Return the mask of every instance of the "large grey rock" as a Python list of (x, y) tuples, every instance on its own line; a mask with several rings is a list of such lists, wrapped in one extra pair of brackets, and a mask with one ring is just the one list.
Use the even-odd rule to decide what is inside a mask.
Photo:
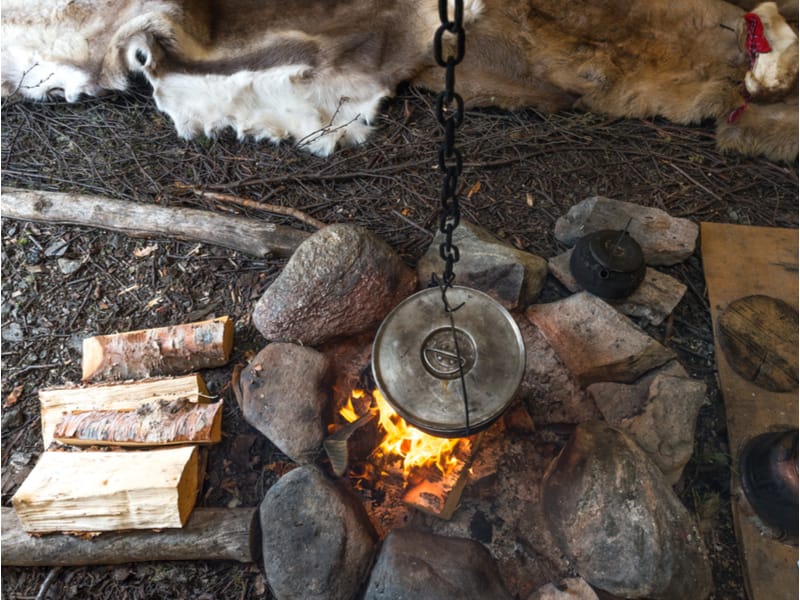
[(305, 463), (312, 462), (317, 454), (325, 434), (322, 416), (329, 401), (329, 359), (312, 348), (286, 343), (272, 343), (261, 350), (239, 374), (238, 381), (234, 380), (234, 390), (245, 420), (267, 437), (270, 441), (295, 462)]
[(624, 598), (649, 598), (653, 600), (706, 600), (711, 590), (711, 571), (703, 542), (692, 518), (655, 465), (632, 438), (604, 423), (595, 421), (579, 425), (559, 456), (553, 461), (544, 478), (542, 493), (546, 521), (561, 550), (572, 559), (580, 576), (594, 586)]
[(277, 600), (338, 600), (355, 598), (366, 577), (374, 552), (376, 537), (361, 502), (347, 490), (331, 481), (315, 466), (304, 466), (291, 471), (270, 488), (260, 507), (264, 569), (268, 584)]
[(705, 400), (706, 386), (702, 381), (691, 379), (684, 368), (675, 360), (649, 372), (632, 384), (606, 382), (589, 385), (587, 390), (607, 422), (631, 435), (662, 470), (668, 482), (673, 485), (678, 482), (685, 466), (693, 453), (694, 437), (698, 413)]
[[(543, 258), (516, 248), (499, 240), (489, 232), (476, 225), (462, 221), (453, 233), (453, 243), (458, 247), (460, 258), (454, 268), (456, 275), (455, 284), (474, 288), (488, 294), (509, 310), (526, 306), (535, 300), (541, 291), (547, 274), (547, 263)], [(445, 265), (439, 255), (439, 247), (445, 236), (439, 231), (424, 256), (418, 261), (417, 272), (419, 281), (423, 283), (430, 281), (432, 274), (441, 275)]]
[(497, 567), (489, 552), (479, 543), (469, 539), (445, 537), (408, 529), (399, 529), (391, 532), (385, 539), (369, 579), (364, 600), (398, 600), (402, 599), (429, 600), (457, 599), (462, 600), (510, 600), (510, 595), (501, 581)]
[[(632, 317), (645, 318), (653, 325), (659, 325), (669, 316), (685, 294), (687, 286), (670, 276), (655, 269), (647, 267), (643, 281), (635, 291), (624, 299), (606, 301), (625, 315)], [(583, 290), (573, 276), (570, 267), (570, 259), (574, 249), (570, 249), (565, 252), (548, 260), (548, 266), (551, 273), (571, 292), (577, 292)]]
[(660, 375), (689, 378), (688, 373), (678, 360), (672, 360), (659, 367), (648, 372), (634, 382), (629, 384), (610, 382), (602, 382), (589, 385), (586, 389), (606, 421), (616, 426), (624, 419), (642, 413), (645, 409), (651, 385), (656, 376)]
[(525, 370), (516, 395), (523, 401), (534, 423), (538, 426), (553, 424), (574, 423), (601, 418), (601, 414), (590, 396), (580, 386), (541, 331), (521, 314), (516, 320), (525, 345)]
[(633, 382), (648, 370), (661, 365), (674, 358), (674, 353), (641, 331), (629, 320), (604, 301), (586, 292), (581, 292), (556, 302), (532, 305), (525, 313), (528, 319), (540, 329), (576, 379), (584, 386), (601, 381)]
[(687, 219), (673, 217), (662, 210), (598, 196), (588, 198), (571, 208), (568, 213), (557, 220), (555, 228), (555, 237), (563, 243), (572, 246), (582, 237), (593, 232), (606, 229), (624, 229), (629, 220), (631, 221), (628, 231), (642, 248), (647, 265), (672, 265), (686, 260), (695, 250), (699, 233), (699, 226), (694, 222)]
[(264, 293), (254, 308), (252, 320), (255, 326), (268, 340), (294, 342), (314, 346), (335, 337), (354, 334), (378, 325), (389, 311), (416, 288), (416, 276), (386, 243), (364, 228), (345, 224), (336, 224), (323, 228), (311, 236), (298, 247), (281, 273)]

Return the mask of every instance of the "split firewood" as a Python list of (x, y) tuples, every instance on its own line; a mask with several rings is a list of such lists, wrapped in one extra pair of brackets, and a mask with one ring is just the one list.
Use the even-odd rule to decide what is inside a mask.
[(200, 403), (209, 402), (210, 396), (202, 378), (198, 373), (180, 377), (152, 379), (134, 382), (102, 384), (43, 389), (39, 391), (42, 432), (44, 448), (48, 448), (53, 440), (53, 434), (57, 425), (65, 415), (77, 411), (118, 410), (135, 410), (144, 403), (162, 400), (170, 401), (184, 398), (191, 402)]
[(167, 528), (159, 530), (143, 530), (120, 532), (108, 532), (91, 537), (56, 533), (48, 535), (30, 535), (24, 529), (13, 508), (2, 507), (2, 566), (71, 566), (120, 564), (132, 562), (178, 560), (232, 560), (244, 563), (255, 562), (260, 558), (260, 533), (256, 508), (195, 508), (184, 528)]
[(228, 362), (233, 344), (233, 322), (228, 316), (206, 321), (92, 337), (83, 340), (82, 381), (141, 379), (154, 376), (184, 374), (198, 369), (222, 366)]
[(431, 467), (429, 475), (422, 478), (420, 482), (409, 487), (403, 497), (403, 502), (428, 514), (446, 520), (452, 517), (459, 504), (462, 492), (468, 480), (469, 468), (472, 458), (477, 450), (482, 433), (461, 440), (454, 453), (455, 460), (447, 464), (443, 473)]
[(199, 472), (199, 450), (195, 445), (155, 450), (110, 452), (94, 451), (66, 452), (46, 451), (13, 497), (12, 502), (24, 530), (30, 533), (115, 531), (133, 529), (155, 529), (184, 526), (195, 503), (199, 483), (205, 474)]
[(197, 404), (186, 399), (168, 400), (161, 399), (142, 403), (136, 409), (77, 411), (66, 414), (56, 426), (53, 435), (54, 439), (63, 444), (78, 446), (97, 446), (110, 445), (127, 447), (165, 446), (183, 444), (217, 444), (221, 438), (222, 401), (211, 404)]

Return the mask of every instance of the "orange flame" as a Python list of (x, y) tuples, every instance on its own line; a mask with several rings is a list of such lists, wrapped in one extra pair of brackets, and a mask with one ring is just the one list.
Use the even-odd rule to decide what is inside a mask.
[[(458, 458), (454, 455), (454, 451), (460, 440), (456, 438), (441, 438), (427, 434), (409, 425), (392, 409), (379, 390), (375, 389), (371, 394), (378, 409), (378, 419), (386, 434), (375, 452), (377, 456), (395, 455), (402, 459), (404, 477), (408, 478), (412, 468), (433, 465), (443, 474), (447, 467), (458, 462)], [(363, 398), (364, 394), (363, 390), (354, 390), (340, 413), (348, 422), (354, 421), (359, 417), (353, 406), (353, 399)]]

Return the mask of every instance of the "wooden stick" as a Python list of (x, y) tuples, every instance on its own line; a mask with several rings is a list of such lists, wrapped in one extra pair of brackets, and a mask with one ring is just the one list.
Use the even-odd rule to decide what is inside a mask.
[(180, 207), (165, 207), (82, 194), (24, 190), (4, 186), (0, 195), (0, 210), (3, 216), (21, 220), (95, 227), (119, 232), (135, 237), (166, 237), (218, 245), (258, 257), (276, 256), (287, 257), (308, 237), (308, 233), (290, 227), (260, 222), (254, 219)]
[(222, 401), (210, 404), (197, 404), (186, 399), (162, 400), (144, 402), (137, 409), (72, 412), (64, 416), (54, 429), (53, 438), (60, 443), (76, 446), (99, 446), (144, 447), (177, 445), (190, 443), (206, 445), (218, 443), (221, 438)]
[(294, 208), (259, 202), (255, 200), (223, 193), (209, 192), (197, 187), (176, 182), (175, 187), (182, 189), (189, 190), (199, 196), (222, 202), (226, 202), (240, 205), (249, 208), (260, 210), (292, 217), (317, 229), (322, 229), (327, 225), (301, 211)]
[(181, 377), (152, 379), (128, 383), (116, 383), (43, 389), (39, 391), (42, 432), (44, 448), (48, 448), (53, 440), (53, 434), (56, 426), (66, 414), (77, 411), (136, 409), (145, 402), (185, 398), (192, 402), (207, 402), (210, 398), (208, 391), (202, 378), (198, 373)]
[(204, 475), (199, 473), (197, 446), (186, 446), (173, 448), (144, 451), (95, 452), (91, 451), (71, 452), (46, 451), (12, 498), (12, 502), (23, 528), (30, 533), (111, 531), (179, 527), (184, 525), (194, 505), (199, 483)]
[(2, 566), (72, 566), (121, 564), (131, 562), (176, 560), (232, 560), (244, 563), (259, 561), (260, 555), (260, 532), (256, 508), (195, 508), (184, 528), (169, 528), (158, 531), (142, 530), (123, 532), (109, 532), (90, 538), (58, 533), (41, 536), (33, 536), (25, 532), (13, 508), (2, 507), (2, 523), (1, 556)]
[(206, 321), (92, 337), (83, 340), (82, 381), (141, 379), (154, 376), (183, 374), (198, 369), (222, 366), (228, 362), (233, 344), (233, 322), (228, 316)]

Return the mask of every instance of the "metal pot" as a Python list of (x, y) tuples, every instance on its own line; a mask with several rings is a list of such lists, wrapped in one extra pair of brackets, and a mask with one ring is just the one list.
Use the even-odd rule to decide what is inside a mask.
[(748, 442), (742, 451), (740, 459), (740, 472), (742, 487), (748, 500), (756, 513), (765, 523), (779, 530), (783, 536), (796, 545), (798, 532), (798, 429), (786, 431), (766, 433), (755, 437)]
[(640, 284), (644, 278), (646, 266), (641, 246), (630, 235), (627, 231), (615, 230), (602, 230), (586, 235), (577, 241), (570, 259), (570, 268), (573, 276), (581, 287), (593, 294), (606, 299), (619, 299), (630, 295)]
[(519, 328), (509, 313), (496, 301), (481, 291), (454, 285), (447, 290), (447, 301), (453, 312), (446, 312), (440, 288), (429, 288), (407, 298), (391, 311), (379, 328), (373, 345), (372, 368), (376, 384), (387, 401), (404, 420), (425, 432), (440, 437), (462, 437), (485, 429), (501, 416), (511, 402), (523, 375), (525, 364), (525, 349)]

